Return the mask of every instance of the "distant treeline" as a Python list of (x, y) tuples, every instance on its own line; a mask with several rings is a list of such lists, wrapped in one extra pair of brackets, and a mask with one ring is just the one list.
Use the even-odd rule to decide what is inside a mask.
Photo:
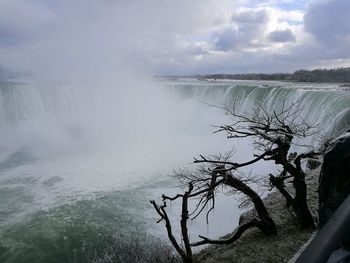
[(350, 67), (345, 68), (327, 69), (305, 70), (298, 70), (293, 73), (284, 73), (262, 74), (216, 74), (196, 75), (197, 78), (202, 79), (224, 79), (247, 80), (269, 80), (286, 81), (309, 82), (331, 82), (350, 83)]

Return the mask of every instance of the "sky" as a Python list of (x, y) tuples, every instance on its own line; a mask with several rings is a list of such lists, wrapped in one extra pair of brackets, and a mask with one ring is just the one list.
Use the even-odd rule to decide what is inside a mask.
[(4, 0), (0, 0), (0, 66), (17, 71), (27, 71), (40, 74), (83, 72), (96, 73), (126, 67), (156, 75), (184, 75), (214, 73), (256, 73), (291, 72), (302, 68), (306, 69), (350, 66), (350, 0), (344, 0), (175, 0)]

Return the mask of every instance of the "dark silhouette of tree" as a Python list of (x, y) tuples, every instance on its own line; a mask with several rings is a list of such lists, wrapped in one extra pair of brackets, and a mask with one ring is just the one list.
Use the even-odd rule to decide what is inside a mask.
[[(232, 174), (231, 169), (227, 169), (227, 165), (231, 163), (227, 161), (225, 162), (221, 161), (222, 164), (214, 168), (207, 177), (210, 181), (209, 186), (205, 188), (205, 192), (201, 193), (202, 186), (197, 187), (198, 190), (197, 195), (201, 195), (200, 200), (203, 200), (197, 204), (197, 208), (201, 206), (200, 213), (208, 203), (212, 199), (212, 205), (207, 214), (214, 209), (215, 203), (215, 191), (219, 186), (223, 186), (231, 190), (231, 194), (243, 194), (244, 198), (242, 204), (249, 202), (253, 204), (258, 216), (247, 223), (240, 225), (232, 236), (227, 239), (214, 240), (203, 236), (198, 236), (203, 240), (190, 244), (193, 246), (197, 246), (205, 244), (229, 244), (234, 242), (248, 229), (253, 227), (257, 228), (267, 235), (277, 234), (276, 225), (270, 216), (259, 194), (250, 187), (247, 182)], [(203, 156), (202, 155), (200, 160), (195, 159), (195, 163), (211, 163), (218, 164), (217, 160), (210, 160)], [(235, 163), (236, 169), (249, 165), (248, 163), (240, 163), (242, 164)], [(256, 162), (263, 156), (260, 156), (249, 162), (252, 163)], [(192, 184), (196, 184), (199, 179), (190, 179)]]
[[(249, 184), (254, 183), (261, 184), (256, 177), (240, 173), (239, 169), (263, 161), (272, 161), (283, 169), (278, 175), (260, 175), (260, 180), (268, 177), (270, 189), (276, 188), (286, 200), (287, 207), (291, 207), (302, 229), (314, 228), (315, 224), (307, 203), (307, 189), (305, 179), (306, 175), (302, 167), (302, 160), (313, 158), (320, 154), (314, 151), (309, 151), (305, 153), (290, 152), (291, 147), (295, 144), (296, 138), (306, 137), (316, 134), (316, 123), (308, 123), (300, 115), (302, 108), (301, 102), (288, 103), (284, 99), (274, 111), (269, 111), (265, 105), (259, 105), (250, 111), (238, 111), (237, 105), (219, 107), (232, 117), (233, 123), (228, 125), (216, 126), (216, 132), (226, 132), (227, 138), (234, 139), (250, 138), (255, 150), (252, 160), (240, 163), (233, 160), (234, 150), (228, 152), (210, 156), (199, 155), (199, 158), (194, 158), (195, 170), (181, 169), (175, 172), (182, 187), (188, 187), (184, 194), (178, 194), (172, 197), (162, 194), (163, 206), (158, 206), (155, 201), (151, 201), (155, 209), (165, 223), (169, 239), (182, 258), (184, 262), (192, 262), (192, 255), (191, 246), (197, 246), (207, 244), (229, 244), (234, 242), (248, 229), (255, 227), (267, 235), (272, 235), (277, 233), (275, 224), (269, 214), (261, 197)], [(191, 243), (188, 236), (187, 221), (195, 219), (207, 208), (206, 218), (208, 224), (208, 216), (215, 207), (215, 198), (217, 191), (237, 195), (243, 195), (241, 206), (252, 204), (258, 217), (238, 226), (232, 236), (226, 239), (215, 240), (203, 236), (199, 236), (201, 240), (197, 242)], [(180, 246), (172, 234), (171, 223), (165, 210), (167, 203), (182, 198), (181, 231), (184, 246)], [(189, 198), (195, 200), (195, 206), (189, 214), (188, 202)], [(292, 187), (287, 187), (289, 179)]]
[[(222, 107), (227, 113), (234, 117), (235, 121), (232, 125), (219, 126), (217, 132), (226, 132), (228, 138), (249, 138), (253, 139), (256, 150), (264, 152), (265, 156), (261, 159), (268, 161), (272, 160), (278, 165), (282, 165), (282, 172), (276, 176), (270, 174), (269, 180), (272, 187), (278, 189), (285, 198), (288, 206), (292, 207), (294, 211), (302, 229), (315, 227), (313, 218), (307, 204), (307, 189), (305, 179), (306, 176), (301, 164), (303, 159), (310, 158), (314, 158), (321, 153), (311, 151), (304, 153), (290, 153), (290, 149), (296, 138), (312, 136), (317, 132), (315, 122), (311, 123), (306, 122), (301, 116), (302, 106), (300, 101), (288, 104), (283, 100), (277, 110), (273, 110), (270, 114), (265, 106), (260, 105), (250, 112), (237, 112), (236, 107)], [(288, 192), (285, 183), (287, 179), (292, 179), (292, 184), (294, 192), (294, 196)]]
[[(234, 242), (248, 229), (253, 227), (257, 228), (267, 235), (272, 235), (277, 233), (276, 227), (274, 222), (270, 216), (260, 196), (247, 184), (255, 179), (251, 178), (243, 178), (233, 175), (233, 170), (255, 163), (264, 158), (268, 154), (264, 154), (244, 163), (234, 163), (227, 160), (232, 156), (232, 151), (223, 155), (217, 156), (213, 159), (200, 155), (200, 159), (195, 159), (193, 163), (202, 164), (206, 166), (200, 165), (196, 171), (181, 170), (176, 173), (183, 186), (188, 185), (188, 190), (183, 194), (178, 194), (172, 197), (162, 194), (163, 205), (159, 206), (155, 201), (151, 201), (155, 209), (162, 219), (157, 222), (164, 220), (168, 235), (168, 237), (175, 249), (182, 258), (184, 262), (192, 262), (192, 257), (191, 246), (197, 246), (207, 244), (229, 244)], [(197, 242), (191, 243), (188, 237), (187, 222), (191, 215), (191, 220), (196, 218), (210, 205), (207, 215), (207, 223), (209, 213), (214, 210), (215, 204), (215, 192), (229, 189), (231, 194), (236, 194), (240, 193), (244, 195), (243, 203), (251, 202), (254, 206), (258, 216), (247, 223), (240, 225), (232, 236), (227, 239), (214, 240), (203, 236), (199, 236), (202, 240)], [(182, 239), (184, 244), (184, 248), (181, 247), (173, 236), (170, 220), (166, 212), (167, 201), (173, 201), (182, 198), (181, 229)], [(188, 199), (196, 199), (196, 205), (191, 213), (188, 212)]]

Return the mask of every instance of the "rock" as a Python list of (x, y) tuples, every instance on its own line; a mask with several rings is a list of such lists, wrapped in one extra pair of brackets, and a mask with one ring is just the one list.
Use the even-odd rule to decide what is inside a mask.
[(347, 133), (336, 139), (327, 149), (325, 154), (320, 176), (319, 183), (319, 224), (320, 228), (326, 223), (331, 216), (346, 198), (350, 193), (350, 132)]

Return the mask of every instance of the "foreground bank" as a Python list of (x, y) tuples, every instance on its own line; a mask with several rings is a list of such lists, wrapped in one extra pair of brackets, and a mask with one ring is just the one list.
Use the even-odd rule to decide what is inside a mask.
[[(249, 230), (235, 243), (228, 245), (213, 245), (209, 246), (196, 255), (197, 262), (209, 263), (220, 262), (224, 263), (241, 262), (288, 262), (300, 248), (311, 237), (312, 232), (305, 230), (301, 230), (295, 217), (287, 210), (284, 199), (279, 192), (275, 192), (268, 195), (264, 200), (267, 208), (271, 216), (276, 223), (278, 235), (272, 236), (266, 236), (257, 229), (254, 228)], [(308, 171), (307, 179), (308, 193), (308, 203), (313, 214), (316, 218), (318, 206), (318, 195), (317, 191), (320, 168), (312, 171)], [(256, 215), (253, 209), (241, 215), (240, 222), (243, 223)]]

